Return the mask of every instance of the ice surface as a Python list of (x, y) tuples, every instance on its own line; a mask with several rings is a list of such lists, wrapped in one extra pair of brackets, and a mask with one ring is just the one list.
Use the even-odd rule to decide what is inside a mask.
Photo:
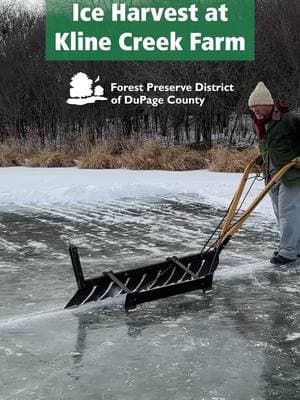
[[(82, 193), (78, 190), (74, 199), (67, 201), (63, 190), (64, 180), (52, 170), (46, 173), (40, 187), (41, 173), (36, 169), (36, 188), (24, 171), (18, 183), (14, 172), (6, 180), (1, 193), (0, 220), (1, 227), (0, 242), (0, 364), (0, 400), (80, 400), (243, 400), (293, 400), (298, 398), (300, 388), (299, 363), (300, 302), (299, 287), (300, 263), (282, 267), (271, 266), (267, 261), (277, 242), (277, 229), (273, 218), (256, 214), (244, 226), (223, 251), (219, 268), (216, 273), (213, 293), (205, 296), (195, 292), (139, 306), (136, 311), (125, 313), (121, 305), (100, 307), (96, 304), (68, 311), (62, 308), (77, 289), (67, 254), (67, 246), (71, 243), (79, 245), (84, 271), (90, 277), (109, 269), (117, 270), (133, 267), (172, 255), (181, 255), (199, 250), (207, 237), (220, 220), (239, 175), (221, 175), (225, 185), (218, 192), (219, 174), (192, 172), (175, 179), (166, 173), (149, 174), (149, 181), (157, 180), (149, 192), (140, 191), (146, 172), (133, 179), (130, 170), (123, 186), (121, 172), (115, 171), (120, 190), (115, 198), (109, 194), (109, 174), (103, 179), (102, 196), (100, 182), (97, 187), (100, 201), (93, 201), (89, 191), (86, 204), (78, 201)], [(84, 190), (95, 183), (98, 171), (84, 171), (85, 177), (75, 183), (69, 176), (64, 188), (77, 184)], [(133, 181), (141, 185), (133, 196), (125, 187)], [(45, 201), (47, 184), (53, 196), (50, 202)], [(22, 202), (21, 190), (29, 193)], [(40, 193), (35, 202), (33, 193)]]
[[(9, 168), (0, 168), (0, 180), (1, 184), (0, 199), (0, 205), (15, 204), (43, 204), (60, 203), (64, 204), (106, 202), (122, 198), (136, 198), (154, 195), (160, 195), (177, 193), (198, 194), (202, 202), (220, 207), (227, 207), (230, 200), (241, 178), (241, 174), (233, 173), (216, 173), (203, 170), (180, 172), (158, 171), (136, 171), (120, 169), (116, 170), (86, 170), (74, 168), (39, 168), (11, 167)], [(272, 215), (271, 202), (267, 199), (258, 207), (258, 211), (268, 216)], [(253, 188), (250, 199), (257, 195), (264, 185), (260, 180)]]
[(287, 341), (292, 341), (300, 339), (300, 332), (294, 332), (296, 333), (289, 334), (287, 337)]

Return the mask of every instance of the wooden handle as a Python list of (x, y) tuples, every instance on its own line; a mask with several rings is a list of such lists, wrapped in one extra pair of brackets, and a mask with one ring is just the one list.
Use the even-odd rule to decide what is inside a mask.
[(248, 164), (246, 168), (236, 194), (234, 196), (232, 205), (229, 210), (227, 218), (221, 233), (221, 236), (217, 244), (217, 247), (221, 246), (227, 239), (237, 232), (237, 231), (250, 215), (257, 206), (270, 190), (273, 186), (277, 184), (288, 170), (296, 166), (296, 162), (292, 161), (277, 172), (265, 187), (244, 212), (241, 216), (234, 224), (230, 225), (234, 216), (238, 202), (236, 204), (236, 200), (240, 201), (239, 200), (245, 185), (246, 181), (251, 169), (250, 166), (253, 162)]
[(232, 200), (231, 205), (227, 213), (223, 227), (222, 226), (221, 237), (225, 235), (234, 217), (239, 203), (250, 173), (252, 168), (255, 163), (256, 160), (252, 160), (246, 167), (243, 174), (238, 187), (234, 195)]

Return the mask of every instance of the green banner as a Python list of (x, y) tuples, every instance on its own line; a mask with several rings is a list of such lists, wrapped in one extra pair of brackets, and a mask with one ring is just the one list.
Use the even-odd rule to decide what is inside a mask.
[(254, 0), (143, 0), (139, 1), (71, 0), (46, 0), (46, 60), (69, 60), (73, 61), (90, 60), (142, 60), (171, 60), (175, 61), (210, 60), (254, 60), (254, 33), (255, 29), (254, 14)]

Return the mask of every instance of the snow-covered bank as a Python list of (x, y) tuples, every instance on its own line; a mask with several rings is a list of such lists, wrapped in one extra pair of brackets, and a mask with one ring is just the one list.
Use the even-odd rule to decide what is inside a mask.
[[(199, 195), (202, 202), (223, 207), (227, 206), (239, 182), (241, 174), (233, 173), (216, 173), (205, 170), (179, 172), (159, 171), (136, 171), (120, 169), (116, 170), (86, 170), (74, 168), (39, 168), (12, 167), (8, 168), (0, 168), (0, 205), (17, 204), (21, 205), (33, 203), (37, 204), (62, 203), (103, 202), (126, 197), (141, 197), (174, 193), (187, 193)], [(266, 199), (257, 210), (268, 216), (272, 215), (270, 200)], [(253, 198), (263, 186), (263, 182), (257, 182), (250, 197)]]

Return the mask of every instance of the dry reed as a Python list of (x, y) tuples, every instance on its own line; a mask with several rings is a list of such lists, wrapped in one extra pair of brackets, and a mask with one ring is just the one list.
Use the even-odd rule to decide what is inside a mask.
[(239, 150), (231, 148), (225, 147), (216, 147), (209, 150), (208, 155), (210, 160), (209, 165), (209, 170), (216, 172), (242, 172), (248, 163), (254, 159), (259, 155), (259, 150), (256, 148), (251, 148), (243, 150)]
[(92, 169), (111, 169), (119, 167), (118, 159), (109, 153), (106, 149), (101, 146), (98, 146), (93, 148), (88, 152), (80, 157), (78, 163), (79, 168)]
[(183, 146), (169, 147), (164, 147), (160, 143), (153, 141), (146, 142), (143, 144), (137, 144), (130, 141), (121, 143), (121, 141), (112, 139), (101, 146), (90, 146), (89, 148), (78, 146), (73, 148), (67, 147), (59, 150), (50, 147), (42, 149), (35, 148), (27, 149), (13, 142), (0, 145), (0, 166), (15, 166), (24, 165), (34, 167), (69, 167), (77, 164), (79, 168), (100, 169), (126, 168), (140, 170), (172, 170), (176, 171), (187, 170), (207, 169), (217, 172), (242, 172), (244, 168), (250, 160), (254, 159), (259, 153), (257, 148), (250, 148), (242, 151), (233, 148), (225, 147), (215, 147), (208, 151), (196, 151)]
[(26, 158), (25, 163), (26, 166), (35, 167), (48, 167), (46, 168), (55, 167), (70, 167), (75, 165), (74, 159), (73, 161), (67, 153), (60, 151), (47, 149), (45, 149), (31, 155), (30, 157)]
[(23, 165), (25, 161), (26, 152), (23, 150), (21, 146), (14, 143), (7, 143), (9, 144), (4, 144), (0, 145), (0, 167), (4, 167), (17, 166)]

